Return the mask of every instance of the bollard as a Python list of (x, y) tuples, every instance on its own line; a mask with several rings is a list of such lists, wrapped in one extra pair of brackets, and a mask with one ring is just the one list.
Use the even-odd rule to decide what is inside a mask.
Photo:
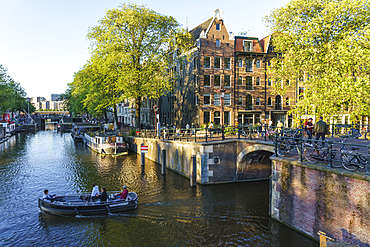
[(207, 142), (207, 138), (208, 132), (207, 134), (208, 127), (206, 125), (206, 131), (205, 138), (205, 142)]
[(221, 126), (222, 137), (222, 141), (226, 140), (225, 139), (224, 132), (224, 125)]
[(192, 155), (191, 157), (192, 163), (192, 169), (190, 179), (190, 186), (192, 187), (196, 186), (196, 155)]
[(161, 168), (162, 175), (165, 175), (166, 173), (166, 149), (163, 149), (162, 152), (162, 170)]
[(241, 133), (240, 129), (240, 125), (238, 125), (238, 139), (240, 139), (240, 131)]
[(144, 166), (145, 166), (145, 153), (141, 153), (141, 165)]

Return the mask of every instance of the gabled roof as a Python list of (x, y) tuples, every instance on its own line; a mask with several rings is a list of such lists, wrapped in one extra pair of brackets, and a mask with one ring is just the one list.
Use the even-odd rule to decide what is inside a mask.
[(266, 53), (267, 53), (268, 47), (270, 43), (271, 35), (269, 35), (264, 38), (260, 40), (260, 44), (261, 44), (263, 48), (263, 52)]
[(213, 17), (212, 17), (207, 20), (190, 31), (190, 32), (193, 36), (194, 40), (196, 40), (201, 36), (199, 35), (203, 32), (202, 31), (206, 32), (208, 29), (211, 23), (212, 23)]

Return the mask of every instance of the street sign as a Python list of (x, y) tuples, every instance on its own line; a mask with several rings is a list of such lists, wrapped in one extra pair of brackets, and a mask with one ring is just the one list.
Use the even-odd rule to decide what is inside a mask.
[(148, 146), (141, 146), (141, 153), (148, 153)]

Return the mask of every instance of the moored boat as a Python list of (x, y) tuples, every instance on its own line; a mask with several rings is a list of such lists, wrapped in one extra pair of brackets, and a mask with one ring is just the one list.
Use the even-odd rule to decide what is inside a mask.
[(56, 197), (55, 201), (53, 202), (39, 198), (38, 199), (38, 205), (41, 210), (45, 212), (60, 215), (72, 216), (81, 215), (96, 215), (122, 212), (136, 209), (138, 205), (138, 198), (136, 192), (129, 192), (127, 198), (122, 200), (120, 199), (114, 199), (114, 192), (108, 192), (109, 197), (106, 202), (102, 202), (99, 200), (87, 202), (84, 198), (88, 195), (74, 195), (60, 196)]
[(72, 125), (72, 129), (71, 134), (74, 140), (77, 141), (82, 141), (83, 139), (83, 134), (86, 132), (94, 132), (100, 130), (100, 126), (95, 125), (95, 124), (84, 122), (80, 123), (73, 123)]
[(101, 154), (115, 154), (123, 152), (127, 152), (128, 148), (127, 144), (124, 141), (122, 136), (117, 136), (112, 134), (96, 133), (91, 132), (87, 132), (83, 134), (83, 139), (87, 146), (94, 151), (97, 152)]

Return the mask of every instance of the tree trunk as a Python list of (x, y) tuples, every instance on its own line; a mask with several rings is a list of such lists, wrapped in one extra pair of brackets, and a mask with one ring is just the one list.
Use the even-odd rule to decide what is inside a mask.
[(114, 126), (118, 128), (117, 113), (117, 106), (115, 106), (113, 107), (114, 117)]
[(141, 127), (140, 124), (140, 118), (141, 102), (141, 97), (139, 97), (135, 99), (135, 111), (136, 109), (135, 116), (135, 128), (139, 129)]

